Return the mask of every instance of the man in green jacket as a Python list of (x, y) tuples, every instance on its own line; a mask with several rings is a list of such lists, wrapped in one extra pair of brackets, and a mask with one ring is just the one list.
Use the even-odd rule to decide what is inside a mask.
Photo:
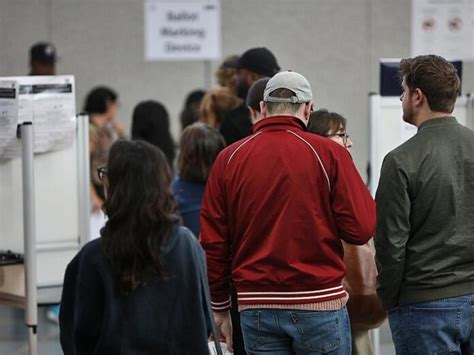
[(433, 55), (427, 55), (402, 60), (401, 64), (403, 120), (418, 127), (416, 135), (389, 153), (384, 160), (376, 196), (378, 224), (375, 239), (377, 265), (379, 270), (378, 283), (378, 294), (384, 307), (389, 313), (389, 320), (397, 354), (433, 354), (450, 353), (474, 354), (474, 132), (458, 123), (452, 114), (460, 88), (460, 80), (454, 67), (443, 58)]

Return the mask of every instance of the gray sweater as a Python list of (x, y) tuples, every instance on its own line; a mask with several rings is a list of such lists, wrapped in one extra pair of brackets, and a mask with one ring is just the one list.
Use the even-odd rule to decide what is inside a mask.
[(389, 153), (384, 160), (376, 196), (377, 208), (377, 228), (375, 240), (377, 266), (379, 271), (378, 282), (378, 293), (384, 308), (388, 310), (399, 305), (421, 302), (474, 293), (474, 132), (459, 124), (454, 117), (433, 118), (421, 124), (416, 135)]

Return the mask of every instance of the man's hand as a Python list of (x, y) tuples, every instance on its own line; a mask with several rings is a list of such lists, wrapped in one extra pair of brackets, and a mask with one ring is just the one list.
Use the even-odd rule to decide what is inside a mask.
[(231, 320), (230, 311), (226, 311), (224, 312), (213, 312), (215, 322), (216, 326), (221, 338), (220, 341), (225, 341), (229, 352), (233, 352), (232, 331), (232, 324)]

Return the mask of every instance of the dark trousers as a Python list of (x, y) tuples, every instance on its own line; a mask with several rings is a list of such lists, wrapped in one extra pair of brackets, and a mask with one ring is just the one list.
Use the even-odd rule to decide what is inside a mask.
[(232, 286), (231, 300), (232, 302), (231, 315), (233, 331), (233, 341), (234, 355), (246, 355), (241, 327), (240, 320), (240, 315), (238, 311), (237, 294), (234, 288)]

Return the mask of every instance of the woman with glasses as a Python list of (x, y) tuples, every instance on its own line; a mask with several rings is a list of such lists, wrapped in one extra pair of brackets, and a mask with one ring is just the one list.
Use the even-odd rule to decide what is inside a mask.
[(208, 354), (207, 338), (210, 319), (206, 299), (207, 280), (204, 254), (198, 242), (189, 230), (179, 225), (174, 199), (170, 190), (171, 174), (167, 159), (161, 150), (150, 144), (140, 141), (117, 141), (111, 148), (107, 164), (97, 169), (98, 177), (104, 182), (105, 192), (104, 211), (108, 218), (100, 238), (87, 243), (68, 266), (64, 282), (60, 318), (60, 338), (64, 354)]
[[(374, 283), (376, 274), (373, 247), (368, 244), (363, 246), (354, 246), (343, 242), (344, 252), (344, 259), (347, 269), (344, 285), (350, 296), (348, 307), (349, 315), (351, 319), (352, 350), (352, 354), (357, 355), (369, 355), (373, 354), (368, 329), (374, 328), (374, 326), (365, 324), (361, 325), (357, 320), (360, 320), (360, 314), (353, 313), (354, 309), (359, 313), (365, 312), (363, 317), (369, 312), (364, 322), (380, 322), (379, 326), (385, 317), (385, 313), (381, 308), (375, 294), (369, 303), (372, 307), (364, 307), (362, 303), (358, 304), (360, 298), (352, 293), (353, 290), (363, 288), (366, 284), (370, 285)], [(347, 149), (349, 151), (353, 144), (346, 131), (347, 121), (344, 117), (334, 112), (330, 112), (324, 108), (311, 113), (308, 125), (308, 131), (328, 138)], [(361, 256), (365, 256), (367, 260), (360, 260)], [(372, 270), (370, 274), (366, 274), (368, 270)]]
[(352, 146), (352, 142), (349, 138), (349, 136), (346, 131), (347, 120), (342, 116), (334, 112), (330, 112), (325, 109), (321, 109), (311, 113), (310, 118), (308, 125), (308, 131), (316, 134), (322, 136), (327, 137), (332, 140), (349, 150)]

